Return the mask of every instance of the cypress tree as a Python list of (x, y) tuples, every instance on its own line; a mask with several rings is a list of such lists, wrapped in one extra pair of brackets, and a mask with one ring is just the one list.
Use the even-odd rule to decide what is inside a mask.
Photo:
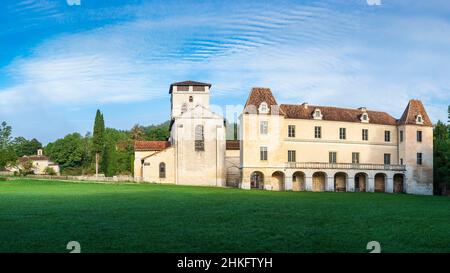
[(103, 115), (100, 111), (101, 110), (97, 110), (95, 120), (93, 134), (93, 151), (95, 155), (96, 175), (98, 175), (99, 167), (100, 156), (104, 149), (104, 138), (105, 126), (104, 122)]

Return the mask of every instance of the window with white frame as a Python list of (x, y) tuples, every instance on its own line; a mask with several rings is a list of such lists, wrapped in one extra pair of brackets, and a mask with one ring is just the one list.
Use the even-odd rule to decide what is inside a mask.
[(361, 116), (360, 120), (362, 121), (360, 122), (368, 123), (369, 121), (369, 117), (367, 113), (363, 113)]
[(288, 150), (288, 162), (296, 162), (296, 151), (294, 150)]
[(358, 152), (353, 152), (352, 155), (352, 163), (354, 164), (358, 164), (360, 163), (359, 159), (360, 157), (360, 153)]
[(368, 129), (362, 129), (362, 139), (363, 141), (367, 141), (368, 139), (368, 133), (369, 135)]
[(384, 154), (384, 165), (390, 165), (391, 163), (391, 154)]
[(267, 135), (268, 133), (268, 121), (260, 121), (260, 134), (263, 135)]
[(329, 163), (337, 163), (337, 152), (329, 152)]
[(288, 125), (288, 137), (295, 137), (295, 132), (296, 134), (295, 129), (295, 125)]
[(346, 139), (346, 128), (339, 128), (339, 139), (344, 140)]
[(420, 114), (416, 116), (416, 123), (419, 124), (423, 124), (423, 119), (422, 114), (421, 116)]
[(260, 105), (259, 110), (260, 113), (267, 114), (269, 112), (269, 108), (267, 103), (266, 102), (262, 102)]
[(320, 109), (318, 108), (317, 107), (314, 111), (313, 116), (314, 119), (322, 119), (323, 116)]
[(314, 134), (315, 138), (320, 139), (321, 137), (321, 127), (319, 126), (315, 126)]
[(386, 129), (384, 137), (385, 141), (386, 142), (390, 142), (390, 131), (387, 131)]
[(260, 148), (260, 160), (266, 161), (268, 157), (268, 153), (267, 148), (268, 147), (262, 146)]

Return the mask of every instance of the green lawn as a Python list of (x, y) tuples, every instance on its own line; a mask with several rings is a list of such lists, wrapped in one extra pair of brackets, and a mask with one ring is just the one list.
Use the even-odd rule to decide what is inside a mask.
[(376, 193), (326, 193), (253, 191), (200, 187), (191, 187), (145, 184), (105, 184), (23, 180), (0, 181), (0, 252), (68, 252), (65, 245), (72, 240), (80, 242), (82, 252), (368, 252), (365, 245), (370, 241), (380, 241), (383, 252), (450, 252), (450, 197), (440, 197), (386, 194)]

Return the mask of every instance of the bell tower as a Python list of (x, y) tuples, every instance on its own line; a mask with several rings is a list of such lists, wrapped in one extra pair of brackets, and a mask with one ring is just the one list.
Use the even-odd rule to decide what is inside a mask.
[(209, 110), (209, 93), (211, 85), (212, 84), (193, 81), (184, 81), (171, 84), (169, 92), (171, 95), (171, 119), (178, 117), (187, 111), (193, 108), (199, 104)]

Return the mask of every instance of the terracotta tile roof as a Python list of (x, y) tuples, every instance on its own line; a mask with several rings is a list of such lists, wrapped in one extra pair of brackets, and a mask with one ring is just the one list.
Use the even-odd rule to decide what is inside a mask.
[(244, 114), (247, 113), (259, 113), (259, 109), (260, 105), (262, 102), (266, 102), (269, 108), (269, 110), (268, 114), (272, 114), (273, 110), (274, 111), (279, 114), (282, 115), (284, 114), (280, 108), (279, 107), (277, 102), (272, 93), (270, 88), (267, 88), (253, 87), (244, 108)]
[(238, 140), (227, 140), (226, 143), (226, 150), (240, 150), (240, 141)]
[(416, 119), (417, 115), (421, 115), (423, 119), (423, 125), (426, 126), (432, 126), (432, 123), (421, 101), (412, 99), (413, 100), (410, 100), (402, 116), (399, 121), (398, 120), (399, 125), (409, 124), (413, 124), (416, 125)]
[[(336, 121), (353, 122), (361, 122), (360, 118), (364, 112), (359, 109), (352, 109), (333, 107), (325, 106), (321, 106), (307, 105), (307, 107), (304, 105), (296, 105), (282, 104), (280, 107), (285, 114), (286, 118), (299, 119), (313, 119), (312, 115), (315, 109), (318, 108), (320, 109), (322, 115), (322, 120)], [(366, 110), (369, 117), (369, 123), (373, 124), (396, 125), (397, 121), (394, 117), (384, 112)]]
[(211, 85), (210, 83), (206, 83), (194, 81), (188, 80), (189, 81), (185, 81), (173, 83), (171, 84), (169, 89), (169, 93), (172, 93), (172, 87), (175, 86), (206, 86), (211, 87)]
[(170, 142), (168, 141), (135, 141), (134, 147), (135, 151), (160, 151), (170, 146)]
[(49, 160), (48, 157), (44, 156), (40, 156), (34, 155), (36, 156), (24, 156), (20, 158), (19, 157), (19, 162), (23, 163), (24, 162), (31, 160), (32, 161), (45, 161)]

